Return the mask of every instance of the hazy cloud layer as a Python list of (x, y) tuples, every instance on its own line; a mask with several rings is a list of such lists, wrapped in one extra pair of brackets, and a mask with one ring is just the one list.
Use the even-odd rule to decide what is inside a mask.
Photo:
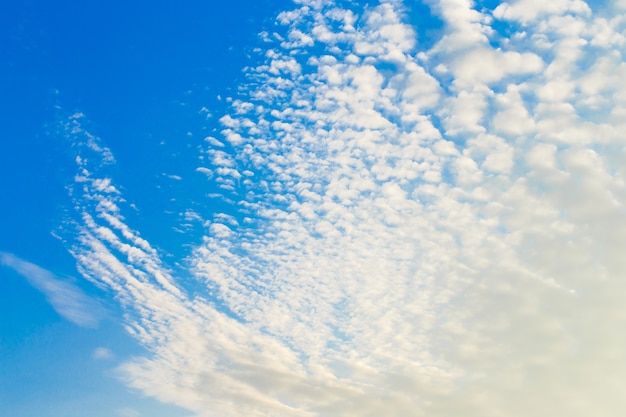
[[(81, 219), (72, 251), (85, 278), (114, 292), (127, 311), (127, 328), (151, 353), (121, 367), (127, 383), (162, 401), (177, 404), (202, 416), (556, 416), (621, 416), (626, 410), (622, 389), (626, 368), (625, 258), (622, 253), (626, 241), (625, 180), (626, 84), (624, 7), (618, 3), (593, 10), (584, 1), (513, 1), (489, 10), (465, 0), (444, 0), (427, 2), (445, 24), (440, 39), (429, 49), (421, 48), (415, 29), (408, 24), (411, 4), (392, 1), (354, 11), (329, 2), (298, 0), (295, 9), (278, 15), (279, 33), (266, 35), (265, 64), (248, 70), (249, 81), (222, 120), (221, 138), (209, 138), (202, 152), (207, 164), (196, 169), (224, 191), (220, 198), (233, 203), (230, 213), (186, 211), (180, 218), (205, 221), (206, 237), (188, 256), (189, 271), (207, 290), (199, 295), (183, 288), (154, 247), (125, 223), (126, 201), (99, 164), (114, 161), (109, 151), (81, 127), (81, 115), (71, 118), (65, 131), (76, 142), (78, 171), (72, 194)], [(102, 159), (82, 155), (100, 152)]]

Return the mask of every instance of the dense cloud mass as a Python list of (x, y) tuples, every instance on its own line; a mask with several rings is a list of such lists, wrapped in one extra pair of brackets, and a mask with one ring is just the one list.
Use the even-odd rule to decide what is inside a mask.
[(196, 169), (221, 190), (230, 212), (188, 212), (187, 217), (203, 220), (207, 233), (185, 261), (192, 276), (206, 290), (193, 292), (180, 282), (155, 247), (127, 225), (123, 214), (131, 200), (107, 175), (107, 165), (115, 163), (110, 151), (82, 127), (82, 115), (70, 117), (64, 129), (76, 146), (78, 170), (72, 196), (82, 219), (72, 249), (82, 275), (114, 293), (126, 311), (127, 329), (150, 353), (127, 362), (119, 371), (126, 383), (163, 402), (176, 404), (200, 416), (441, 417), (622, 416), (626, 411), (623, 383), (626, 373), (625, 247), (626, 241), (626, 82), (626, 2), (618, 1), (590, 5), (581, 0), (512, 0), (493, 8), (466, 0), (430, 0), (425, 2), (442, 23), (436, 42), (426, 43), (411, 24), (412, 2), (388, 1), (359, 8), (341, 2), (298, 0), (293, 9), (279, 14), (276, 33), (265, 33), (264, 64), (247, 69), (248, 81), (222, 120), (220, 136), (207, 138), (203, 164)]

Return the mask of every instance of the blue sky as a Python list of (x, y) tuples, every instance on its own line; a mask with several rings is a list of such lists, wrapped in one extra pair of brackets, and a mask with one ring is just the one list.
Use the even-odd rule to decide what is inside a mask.
[(320, 416), (622, 416), (626, 410), (621, 388), (626, 371), (623, 305), (626, 231), (626, 117), (626, 5), (625, 1), (537, 0), (485, 1), (453, 0), (399, 1), (235, 0), (228, 2), (109, 2), (105, 4), (25, 2), (7, 7), (0, 18), (0, 81), (3, 93), (0, 127), (0, 372), (0, 414), (15, 416)]

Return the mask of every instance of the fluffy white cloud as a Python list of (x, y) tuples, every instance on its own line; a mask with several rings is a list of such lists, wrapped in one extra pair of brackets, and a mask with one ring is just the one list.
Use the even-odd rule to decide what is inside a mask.
[[(118, 190), (80, 154), (77, 181), (73, 194), (82, 219), (73, 252), (85, 277), (113, 290), (128, 312), (127, 329), (151, 352), (122, 366), (126, 383), (163, 401), (177, 404), (203, 416), (512, 416), (620, 416), (626, 409), (621, 390), (626, 372), (623, 298), (626, 187), (623, 119), (626, 97), (619, 75), (623, 73), (620, 24), (595, 16), (582, 0), (540, 2), (528, 0), (504, 3), (491, 12), (464, 0), (429, 1), (446, 24), (442, 37), (431, 50), (421, 51), (412, 28), (404, 23), (398, 1), (368, 8), (363, 17), (326, 2), (300, 0), (297, 10), (278, 16), (287, 33), (267, 53), (264, 65), (248, 70), (260, 87), (234, 102), (231, 114), (222, 118), (223, 136), (234, 150), (227, 153), (220, 139), (207, 139), (211, 167), (199, 168), (236, 201), (237, 213), (193, 212), (207, 221), (207, 233), (186, 260), (191, 273), (207, 290), (188, 294), (151, 244), (124, 223), (125, 203)], [(529, 36), (506, 35), (490, 27), (494, 18), (522, 24)], [(79, 152), (96, 150), (97, 139), (75, 127)]]
[(518, 20), (524, 23), (529, 23), (540, 17), (547, 15), (562, 15), (568, 13), (580, 14), (587, 16), (592, 12), (589, 7), (583, 0), (556, 0), (548, 2), (537, 0), (517, 0), (512, 2), (505, 2), (496, 7), (493, 13), (495, 17), (510, 20)]

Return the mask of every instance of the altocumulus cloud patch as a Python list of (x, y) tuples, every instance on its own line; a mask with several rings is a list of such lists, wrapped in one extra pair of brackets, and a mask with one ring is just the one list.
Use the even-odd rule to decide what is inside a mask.
[(120, 366), (124, 382), (159, 400), (181, 406), (200, 416), (556, 416), (622, 415), (626, 408), (621, 391), (625, 370), (623, 248), (626, 238), (624, 125), (626, 105), (624, 50), (625, 4), (616, 2), (593, 9), (579, 0), (504, 2), (493, 9), (464, 0), (427, 1), (443, 24), (437, 41), (423, 48), (410, 21), (412, 2), (389, 1), (357, 8), (342, 2), (301, 0), (277, 17), (277, 33), (265, 33), (264, 63), (247, 70), (248, 80), (222, 120), (220, 136), (208, 138), (201, 152), (207, 162), (197, 168), (231, 209), (221, 212), (188, 210), (180, 216), (203, 223), (206, 234), (184, 260), (191, 275), (205, 290), (191, 292), (177, 278), (154, 245), (127, 224), (123, 214), (131, 200), (105, 172), (114, 159), (110, 151), (82, 127), (82, 115), (69, 118), (65, 133), (77, 146), (77, 174), (72, 196), (80, 217), (71, 249), (82, 274), (97, 285), (111, 289), (127, 312), (127, 329), (149, 352)]

